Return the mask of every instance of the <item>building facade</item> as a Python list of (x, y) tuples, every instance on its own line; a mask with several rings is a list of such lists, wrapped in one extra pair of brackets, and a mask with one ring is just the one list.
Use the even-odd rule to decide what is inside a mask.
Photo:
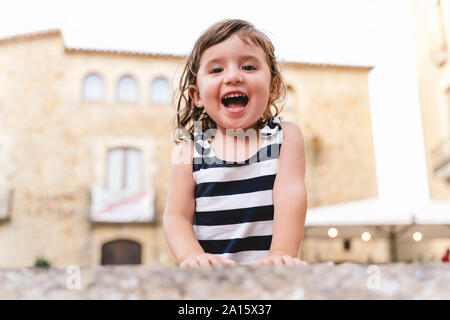
[(416, 45), (416, 50), (419, 96), (421, 109), (429, 186), (430, 198), (438, 200), (450, 200), (450, 47), (450, 0), (419, 1), (415, 0), (414, 4)]
[[(60, 30), (50, 30), (0, 39), (0, 267), (33, 266), (40, 257), (56, 267), (70, 265), (91, 266), (103, 264), (171, 264), (175, 262), (168, 248), (162, 230), (162, 219), (169, 183), (172, 151), (175, 145), (172, 139), (176, 106), (177, 87), (186, 56), (66, 48)], [(304, 133), (307, 159), (306, 176), (309, 208), (377, 196), (377, 190), (368, 89), (368, 67), (282, 62), (282, 72), (288, 86), (288, 95), (282, 116), (299, 124)], [(308, 246), (309, 252), (324, 248)], [(315, 254), (305, 256), (314, 261)]]

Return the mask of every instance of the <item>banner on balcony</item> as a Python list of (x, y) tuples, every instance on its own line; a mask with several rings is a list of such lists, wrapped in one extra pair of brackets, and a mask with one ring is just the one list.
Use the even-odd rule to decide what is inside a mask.
[(91, 220), (97, 222), (149, 222), (153, 220), (154, 216), (154, 194), (153, 190), (147, 190), (139, 192), (134, 192), (125, 190), (121, 191), (114, 191), (98, 188), (92, 188), (91, 207)]

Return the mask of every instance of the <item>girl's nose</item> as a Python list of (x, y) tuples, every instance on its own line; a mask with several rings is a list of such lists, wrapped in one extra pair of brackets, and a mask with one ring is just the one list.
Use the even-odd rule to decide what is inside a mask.
[(241, 72), (240, 74), (239, 70), (231, 69), (233, 70), (228, 70), (226, 74), (225, 73), (224, 83), (226, 84), (241, 83), (243, 82), (243, 78)]

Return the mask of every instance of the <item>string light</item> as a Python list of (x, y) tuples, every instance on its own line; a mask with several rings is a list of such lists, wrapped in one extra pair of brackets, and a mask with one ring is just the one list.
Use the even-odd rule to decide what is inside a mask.
[(335, 228), (333, 227), (329, 229), (328, 232), (328, 236), (332, 238), (333, 238), (337, 237), (338, 233), (338, 230)]
[(412, 237), (413, 237), (414, 240), (418, 242), (419, 241), (421, 241), (423, 237), (422, 233), (418, 232), (415, 232)]
[(370, 240), (371, 239), (371, 235), (370, 232), (366, 232), (368, 231), (364, 232), (363, 232), (361, 236), (361, 239), (366, 242)]

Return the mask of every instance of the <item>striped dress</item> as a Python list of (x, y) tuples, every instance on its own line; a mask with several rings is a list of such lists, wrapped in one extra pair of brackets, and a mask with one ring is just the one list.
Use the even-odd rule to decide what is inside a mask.
[(272, 239), (274, 210), (272, 192), (278, 166), (278, 160), (283, 137), (280, 121), (281, 117), (273, 117), (267, 126), (260, 130), (260, 136), (263, 140), (261, 147), (253, 156), (242, 162), (230, 162), (217, 158), (207, 139), (201, 133), (195, 136), (193, 166), (193, 176), (196, 183), (195, 192), (196, 208), (194, 218), (194, 229), (197, 239), (206, 253), (215, 254), (224, 258), (232, 259), (239, 264), (250, 264), (258, 259), (268, 255)]

